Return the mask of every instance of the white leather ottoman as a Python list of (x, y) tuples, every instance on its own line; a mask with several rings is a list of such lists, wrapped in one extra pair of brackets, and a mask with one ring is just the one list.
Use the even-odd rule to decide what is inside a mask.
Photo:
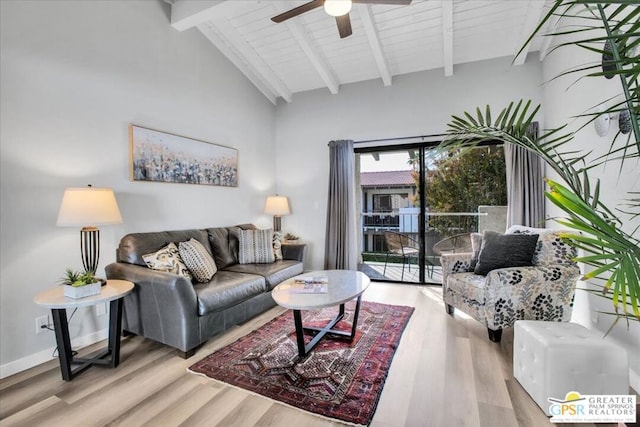
[(600, 395), (604, 394), (625, 395), (629, 393), (629, 373), (627, 352), (623, 348), (603, 339), (602, 333), (591, 331), (576, 323), (521, 320), (515, 322), (514, 329), (513, 370), (514, 376), (545, 413), (549, 417), (549, 397), (564, 399), (568, 392), (573, 391), (588, 395)]

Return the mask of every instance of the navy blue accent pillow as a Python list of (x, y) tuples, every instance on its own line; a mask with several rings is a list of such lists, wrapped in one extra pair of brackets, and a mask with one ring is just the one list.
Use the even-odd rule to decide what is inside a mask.
[(531, 266), (539, 235), (535, 234), (528, 235), (522, 234), (504, 234), (491, 231), (484, 231), (482, 241), (482, 245), (478, 259), (474, 272), (475, 274), (484, 275), (495, 269), (511, 267)]

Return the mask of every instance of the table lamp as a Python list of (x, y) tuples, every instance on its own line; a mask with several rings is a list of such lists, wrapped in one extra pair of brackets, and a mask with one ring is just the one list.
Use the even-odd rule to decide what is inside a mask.
[(289, 215), (290, 211), (287, 197), (275, 195), (276, 196), (268, 196), (265, 204), (264, 213), (273, 215), (273, 227), (274, 231), (281, 231), (281, 215)]
[(65, 189), (57, 220), (57, 226), (65, 226), (82, 227), (80, 234), (80, 240), (82, 260), (85, 271), (95, 273), (98, 265), (100, 248), (100, 234), (97, 225), (106, 225), (122, 223), (122, 219), (112, 188), (95, 188), (90, 185), (86, 187), (72, 188)]

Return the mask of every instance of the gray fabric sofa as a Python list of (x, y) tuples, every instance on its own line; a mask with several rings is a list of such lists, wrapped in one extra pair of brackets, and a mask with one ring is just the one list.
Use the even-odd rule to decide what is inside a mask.
[[(176, 348), (182, 357), (187, 358), (194, 354), (197, 348), (213, 336), (233, 326), (243, 322), (275, 305), (270, 291), (279, 283), (303, 272), (303, 263), (306, 249), (305, 245), (282, 245), (283, 259), (270, 264), (238, 264), (238, 236), (241, 229), (256, 229), (251, 223), (230, 227), (139, 233), (128, 234), (121, 239), (117, 250), (116, 261), (106, 267), (106, 278), (128, 280), (135, 284), (133, 292), (124, 298), (123, 327), (125, 334), (137, 334)], [(183, 242), (193, 238), (201, 242), (214, 258), (218, 270), (209, 283), (192, 283), (188, 278), (175, 274), (153, 270), (147, 267), (141, 256), (157, 251), (171, 242)]]

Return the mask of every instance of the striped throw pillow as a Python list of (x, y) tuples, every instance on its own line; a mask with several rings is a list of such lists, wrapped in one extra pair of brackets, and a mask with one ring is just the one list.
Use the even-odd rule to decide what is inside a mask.
[(273, 229), (268, 229), (266, 230), (241, 230), (239, 236), (239, 264), (265, 263), (273, 263), (275, 260), (273, 249)]
[(188, 241), (179, 243), (178, 247), (181, 258), (197, 282), (204, 283), (209, 282), (217, 271), (217, 268), (213, 259), (204, 246), (198, 241), (192, 238)]

